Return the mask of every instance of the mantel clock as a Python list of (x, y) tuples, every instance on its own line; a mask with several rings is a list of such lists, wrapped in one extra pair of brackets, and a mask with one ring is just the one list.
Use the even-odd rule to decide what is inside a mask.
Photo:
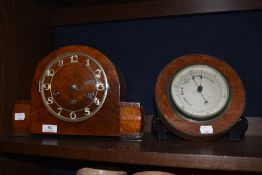
[[(122, 136), (120, 135), (134, 136), (139, 135), (142, 125), (142, 110), (139, 103), (122, 102), (121, 99), (124, 83), (121, 75), (112, 62), (102, 53), (94, 48), (78, 45), (73, 45), (60, 48), (52, 52), (40, 61), (37, 67), (33, 78), (31, 90), (30, 112), (24, 120), (20, 120), (17, 114), (22, 113), (24, 108), (20, 106), (26, 105), (26, 103), (18, 103), (15, 107), (13, 121), (15, 130), (19, 130), (19, 127), (25, 127), (26, 131), (36, 134), (53, 134), (76, 135), (113, 136)], [(19, 123), (26, 123), (26, 120), (30, 120), (29, 124), (23, 125)]]

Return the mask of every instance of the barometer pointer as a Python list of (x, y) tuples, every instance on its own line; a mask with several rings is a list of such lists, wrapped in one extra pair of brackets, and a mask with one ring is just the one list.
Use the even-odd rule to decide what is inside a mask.
[[(208, 101), (207, 101), (202, 93), (203, 87), (201, 84), (201, 80), (200, 83), (200, 85), (197, 85), (196, 81), (194, 76), (192, 76), (192, 78), (194, 82), (197, 87), (197, 92), (199, 92), (204, 100), (204, 103), (205, 105), (208, 104)], [(200, 77), (202, 81), (202, 76), (200, 76)]]

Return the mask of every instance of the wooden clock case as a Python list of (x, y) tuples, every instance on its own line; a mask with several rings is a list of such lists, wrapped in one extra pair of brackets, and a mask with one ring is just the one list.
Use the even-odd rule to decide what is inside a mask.
[[(190, 54), (175, 59), (165, 66), (165, 67), (160, 73), (157, 80), (155, 91), (156, 108), (157, 108), (158, 115), (166, 127), (174, 134), (186, 139), (193, 140), (211, 140), (219, 137), (224, 134), (232, 128), (239, 120), (244, 110), (245, 102), (245, 93), (243, 84), (240, 78), (236, 72), (227, 64), (221, 60), (216, 58), (212, 56), (201, 54)], [(226, 79), (229, 85), (230, 91), (230, 99), (226, 108), (221, 114), (214, 119), (201, 122), (196, 122), (188, 120), (183, 117), (181, 117), (179, 112), (175, 110), (170, 98), (168, 91), (172, 77), (180, 70), (190, 65), (194, 65), (199, 64), (207, 65), (214, 68), (220, 72)], [(212, 133), (205, 134), (201, 133), (200, 128), (202, 126), (211, 126), (213, 130)]]
[[(121, 98), (123, 95), (124, 84), (122, 76), (111, 61), (106, 56), (96, 49), (90, 47), (78, 45), (69, 46), (63, 47), (52, 52), (40, 61), (37, 67), (33, 78), (31, 90), (31, 101), (21, 101), (16, 103), (13, 112), (13, 126), (15, 134), (31, 133), (34, 134), (50, 134), (73, 135), (109, 136), (124, 136), (139, 137), (143, 124), (143, 112), (140, 103), (126, 102), (122, 102)], [(64, 121), (53, 116), (46, 108), (43, 103), (39, 89), (39, 81), (46, 66), (51, 60), (66, 52), (77, 52), (86, 54), (95, 59), (100, 63), (106, 75), (109, 86), (106, 98), (101, 108), (91, 117), (83, 121), (73, 122)], [(57, 133), (47, 132), (43, 132), (42, 127), (44, 125), (53, 125), (57, 126)], [(25, 120), (15, 120), (15, 113), (25, 113)]]

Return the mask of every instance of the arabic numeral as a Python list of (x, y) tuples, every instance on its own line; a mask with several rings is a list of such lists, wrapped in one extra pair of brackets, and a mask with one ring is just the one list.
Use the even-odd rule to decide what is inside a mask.
[(89, 116), (91, 113), (89, 108), (85, 108), (85, 109), (84, 113), (85, 111), (84, 115), (86, 116)]
[(60, 115), (62, 111), (62, 109), (64, 108), (61, 107), (57, 108), (58, 112), (58, 115)]
[(46, 83), (42, 85), (44, 90), (50, 90), (51, 88), (51, 84), (50, 83)]
[(54, 76), (55, 72), (54, 69), (48, 69), (47, 74), (47, 76), (51, 77), (49, 76)]
[(90, 66), (90, 64), (89, 59), (86, 59), (86, 66)]
[(95, 97), (94, 102), (96, 105), (100, 105), (100, 100), (99, 99)]
[(70, 118), (72, 119), (76, 119), (77, 116), (75, 112), (73, 110), (70, 114)]
[(95, 73), (96, 73), (95, 77), (100, 79), (101, 77), (101, 70), (100, 69), (96, 69)]
[(77, 63), (78, 61), (78, 55), (72, 55), (71, 57), (70, 55), (71, 63)]
[(47, 100), (47, 104), (50, 104), (48, 105), (53, 104), (53, 97), (48, 97)]
[(99, 82), (98, 84), (97, 82), (97, 90), (102, 91), (106, 88), (105, 87), (103, 83)]
[(63, 66), (63, 59), (62, 59), (58, 61), (58, 66), (61, 66), (59, 67)]

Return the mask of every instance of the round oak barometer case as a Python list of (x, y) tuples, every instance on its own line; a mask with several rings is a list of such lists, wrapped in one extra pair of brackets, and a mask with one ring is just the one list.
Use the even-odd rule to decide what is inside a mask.
[(156, 86), (156, 103), (159, 114), (162, 120), (173, 133), (184, 138), (193, 140), (202, 139), (210, 139), (215, 138), (227, 132), (240, 118), (244, 109), (245, 103), (245, 92), (242, 82), (236, 72), (227, 64), (221, 60), (209, 55), (197, 54), (190, 54), (175, 59), (164, 68), (159, 74)]
[(36, 70), (32, 85), (32, 92), (31, 129), (32, 133), (50, 133), (54, 132), (60, 134), (96, 135), (119, 135), (120, 121), (120, 82), (118, 74), (113, 64), (104, 54), (97, 50), (86, 46), (75, 45), (63, 47), (52, 52), (40, 61)]

